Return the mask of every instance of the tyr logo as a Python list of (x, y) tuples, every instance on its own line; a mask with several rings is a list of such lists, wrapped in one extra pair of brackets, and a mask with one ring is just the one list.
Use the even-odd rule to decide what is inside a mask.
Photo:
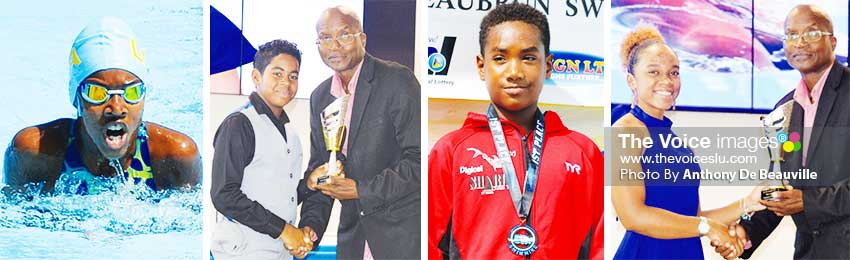
[(565, 163), (566, 171), (575, 173), (579, 175), (581, 174), (581, 165), (568, 162), (563, 162)]

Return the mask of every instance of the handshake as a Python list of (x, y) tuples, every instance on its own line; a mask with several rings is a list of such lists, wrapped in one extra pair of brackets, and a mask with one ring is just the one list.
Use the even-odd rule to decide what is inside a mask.
[(287, 224), (281, 234), (280, 238), (283, 242), (285, 247), (289, 252), (292, 255), (299, 259), (303, 259), (309, 252), (313, 250), (314, 242), (319, 239), (311, 227), (308, 226), (300, 229)]
[(748, 249), (753, 246), (748, 239), (744, 228), (737, 223), (727, 226), (711, 220), (708, 224), (712, 227), (706, 236), (711, 240), (711, 245), (716, 249), (714, 251), (726, 259), (737, 259), (742, 254), (744, 250)]
[[(742, 254), (744, 250), (751, 248), (752, 244), (748, 237), (744, 228), (736, 222), (733, 223), (728, 226), (722, 223), (708, 219), (709, 231), (705, 236), (712, 242), (709, 244), (715, 248), (715, 252), (719, 254), (726, 259), (736, 259)], [(764, 210), (767, 207), (761, 204), (761, 192), (767, 188), (763, 182), (761, 185), (754, 187), (752, 191), (746, 197), (739, 200), (738, 212), (742, 212), (741, 218), (749, 218), (753, 212)]]
[[(770, 198), (765, 199), (762, 193), (770, 188), (762, 184), (753, 189), (749, 195), (740, 201), (740, 208), (743, 212), (742, 217), (746, 216), (748, 219), (754, 211), (768, 210), (779, 216), (784, 216), (796, 214), (803, 211), (803, 207), (802, 192), (793, 188), (791, 185), (784, 185), (782, 190), (768, 192)], [(737, 223), (733, 223), (728, 226), (712, 220), (709, 220), (710, 231), (706, 235), (711, 241), (711, 246), (715, 247), (715, 252), (719, 254), (726, 259), (734, 259), (739, 257), (743, 251), (752, 247), (745, 230), (742, 226)]]

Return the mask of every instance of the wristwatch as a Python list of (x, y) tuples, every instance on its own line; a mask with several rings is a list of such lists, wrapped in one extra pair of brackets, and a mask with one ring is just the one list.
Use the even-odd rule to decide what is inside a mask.
[(699, 236), (701, 237), (707, 235), (710, 229), (710, 227), (708, 223), (708, 219), (702, 216), (699, 216), (700, 220), (698, 227)]

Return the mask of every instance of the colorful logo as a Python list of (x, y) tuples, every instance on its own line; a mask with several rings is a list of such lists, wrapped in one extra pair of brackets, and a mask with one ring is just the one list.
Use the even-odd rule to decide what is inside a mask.
[(552, 64), (553, 71), (550, 79), (566, 81), (570, 80), (579, 81), (602, 81), (604, 76), (604, 58), (582, 53), (559, 51), (551, 51), (554, 58)]
[(430, 71), (433, 72), (437, 73), (443, 71), (446, 67), (446, 65), (447, 61), (444, 55), (440, 53), (434, 53), (430, 55), (429, 56), (428, 62)]
[(782, 146), (783, 151), (788, 152), (795, 152), (801, 150), (800, 134), (797, 132), (792, 132), (790, 135), (783, 131), (780, 131), (777, 135), (777, 140)]
[(438, 51), (437, 47), (429, 46), (428, 48), (428, 75), (440, 75), (444, 76), (447, 75), (451, 61), (454, 48), (457, 37), (447, 36), (442, 37), (442, 42), (441, 46)]

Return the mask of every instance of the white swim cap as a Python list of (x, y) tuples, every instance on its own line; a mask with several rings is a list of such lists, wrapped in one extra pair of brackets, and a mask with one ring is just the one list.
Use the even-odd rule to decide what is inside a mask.
[(119, 69), (124, 70), (134, 75), (143, 81), (147, 78), (148, 70), (146, 66), (144, 53), (137, 43), (135, 35), (128, 25), (120, 19), (112, 17), (104, 17), (88, 25), (79, 33), (74, 42), (69, 55), (70, 76), (69, 85), (69, 95), (71, 104), (80, 109), (78, 86), (84, 79), (99, 71), (109, 69)]

